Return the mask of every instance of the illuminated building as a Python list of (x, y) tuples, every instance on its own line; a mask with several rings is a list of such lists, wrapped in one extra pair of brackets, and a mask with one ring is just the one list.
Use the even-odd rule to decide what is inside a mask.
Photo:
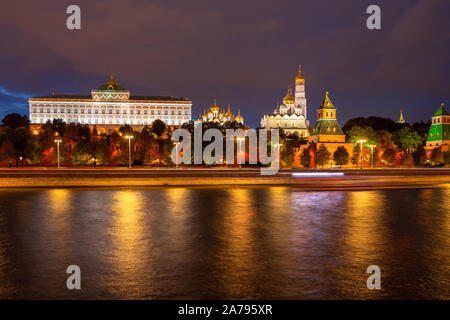
[(92, 125), (96, 125), (97, 128), (102, 127), (115, 127), (126, 124), (137, 126), (151, 125), (154, 120), (159, 119), (163, 121), (168, 125), (180, 125), (191, 120), (191, 114), (192, 102), (185, 98), (180, 98), (156, 96), (131, 96), (129, 91), (118, 84), (112, 75), (110, 80), (96, 90), (92, 90), (91, 95), (54, 94), (46, 96), (34, 97), (29, 99), (29, 112), (31, 124), (43, 124), (49, 120), (60, 119), (67, 123), (78, 123)]
[(307, 112), (305, 92), (305, 80), (302, 74), (300, 65), (298, 74), (295, 80), (295, 93), (293, 97), (292, 90), (289, 89), (281, 104), (274, 110), (273, 114), (264, 115), (261, 121), (261, 127), (268, 129), (283, 129), (286, 134), (297, 134), (304, 137), (308, 137), (308, 129), (309, 121), (306, 120)]
[(228, 106), (228, 110), (226, 111), (218, 106), (215, 100), (213, 105), (208, 111), (204, 111), (202, 115), (200, 115), (197, 121), (200, 122), (214, 122), (218, 123), (223, 124), (227, 122), (234, 122), (234, 121), (238, 122), (242, 124), (244, 123), (244, 118), (240, 115), (240, 111), (238, 111), (238, 115), (235, 116), (230, 110), (230, 106)]
[(450, 144), (450, 137), (449, 139), (450, 131), (450, 115), (444, 108), (444, 103), (440, 107), (432, 117), (431, 125), (428, 136), (426, 144), (426, 149), (430, 150), (437, 147), (441, 147), (443, 151), (448, 151)]
[[(336, 109), (330, 99), (326, 91), (326, 95), (317, 111), (317, 121), (308, 139), (309, 145), (303, 145), (299, 149), (299, 154), (311, 145), (316, 143), (316, 150), (319, 150), (320, 146), (323, 144), (330, 153), (332, 154), (341, 146), (347, 149), (350, 158), (352, 157), (353, 151), (353, 144), (345, 142), (346, 138), (336, 118)], [(312, 154), (312, 158), (316, 157)], [(312, 160), (315, 162), (315, 159)]]

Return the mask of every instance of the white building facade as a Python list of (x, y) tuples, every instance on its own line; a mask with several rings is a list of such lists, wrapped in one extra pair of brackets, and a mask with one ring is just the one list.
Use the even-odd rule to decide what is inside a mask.
[(125, 124), (136, 125), (150, 125), (154, 120), (159, 119), (163, 121), (168, 125), (179, 125), (191, 121), (191, 116), (192, 102), (186, 99), (181, 98), (150, 96), (130, 96), (130, 92), (119, 85), (111, 74), (111, 78), (107, 83), (96, 90), (92, 90), (91, 95), (66, 95), (54, 94), (47, 96), (29, 98), (29, 119), (32, 124), (43, 124), (49, 120), (60, 119), (67, 123), (77, 123), (93, 125), (121, 125)]
[(283, 129), (286, 134), (297, 134), (302, 137), (308, 137), (308, 127), (310, 121), (306, 120), (307, 112), (305, 89), (305, 80), (301, 72), (301, 65), (299, 68), (299, 72), (295, 80), (295, 93), (293, 97), (291, 88), (280, 105), (276, 108), (272, 114), (264, 115), (261, 121), (261, 127), (268, 129)]

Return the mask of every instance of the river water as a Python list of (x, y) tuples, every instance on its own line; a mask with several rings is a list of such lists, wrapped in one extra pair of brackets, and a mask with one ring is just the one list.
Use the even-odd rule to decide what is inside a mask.
[[(450, 188), (398, 189), (355, 191), (305, 191), (290, 187), (251, 187), (183, 188), (152, 189), (26, 189), (0, 190), (0, 298), (5, 299), (94, 299), (391, 299), (450, 299)], [(81, 290), (68, 290), (66, 267), (77, 264), (81, 269)], [(381, 270), (381, 290), (368, 290), (366, 268), (377, 264)]]

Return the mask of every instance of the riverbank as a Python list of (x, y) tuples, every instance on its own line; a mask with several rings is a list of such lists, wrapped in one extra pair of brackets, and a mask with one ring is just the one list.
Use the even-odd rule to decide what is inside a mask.
[[(450, 169), (376, 169), (358, 170), (354, 169), (338, 170), (280, 170), (276, 176), (261, 176), (259, 169), (130, 169), (62, 169), (34, 168), (32, 169), (0, 169), (0, 188), (66, 187), (155, 187), (178, 186), (215, 186), (238, 185), (287, 185), (307, 189), (361, 189), (411, 187), (429, 187), (450, 184)], [(297, 173), (296, 177), (292, 173)], [(306, 176), (301, 174), (306, 172)]]

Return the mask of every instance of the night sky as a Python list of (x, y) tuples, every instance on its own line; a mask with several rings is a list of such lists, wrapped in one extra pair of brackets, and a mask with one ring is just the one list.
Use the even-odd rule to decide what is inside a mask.
[[(247, 125), (257, 127), (263, 114), (272, 112), (293, 84), (300, 63), (306, 80), (306, 94), (309, 120), (314, 124), (317, 108), (327, 90), (337, 110), (340, 124), (353, 117), (373, 115), (398, 119), (401, 107), (408, 122), (427, 121), (443, 102), (450, 110), (450, 19), (450, 0), (420, 0), (370, 1), (359, 0), (225, 1), (147, 0), (25, 1), (2, 1), (0, 12), (0, 117), (12, 112), (28, 114), (27, 98), (31, 96), (64, 93), (86, 94), (107, 81), (111, 69), (119, 84), (130, 90), (132, 95), (168, 95), (188, 97), (193, 101), (193, 119), (216, 99), (218, 104), (225, 107), (230, 104), (233, 111), (241, 110)], [(381, 6), (382, 30), (366, 29), (366, 9), (371, 3)], [(66, 7), (74, 3), (81, 7), (81, 30), (70, 31), (66, 27)]]

